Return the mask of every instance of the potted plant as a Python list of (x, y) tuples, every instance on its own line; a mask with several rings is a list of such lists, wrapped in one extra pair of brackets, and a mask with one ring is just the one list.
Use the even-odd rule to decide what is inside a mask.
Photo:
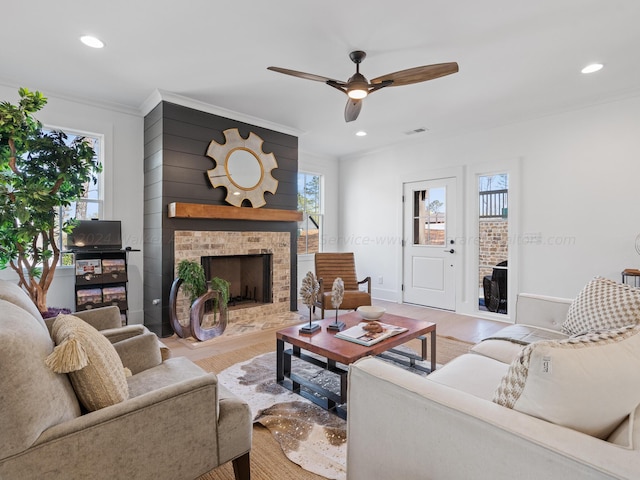
[(191, 333), (188, 325), (183, 326), (180, 322), (177, 315), (178, 290), (183, 287), (185, 293), (189, 298), (189, 305), (192, 305), (195, 300), (207, 291), (206, 280), (203, 268), (199, 263), (187, 260), (183, 260), (178, 263), (177, 275), (172, 284), (170, 292), (169, 304), (170, 310), (170, 321), (172, 328), (177, 335), (182, 338), (186, 338)]
[(207, 291), (207, 285), (204, 270), (201, 264), (187, 260), (182, 260), (178, 265), (178, 278), (182, 280), (182, 286), (185, 292), (190, 298), (190, 302), (192, 303)]
[(218, 311), (223, 309), (227, 307), (229, 299), (230, 293), (230, 285), (228, 281), (218, 277), (213, 277), (209, 283), (209, 288), (218, 291), (220, 294), (220, 299), (214, 299), (213, 304), (214, 318), (215, 322)]
[(8, 102), (0, 102), (0, 270), (9, 266), (17, 273), (20, 286), (25, 289), (40, 311), (46, 316), (47, 308), (47, 292), (51, 285), (61, 254), (57, 239), (59, 228), (70, 234), (74, 226), (74, 219), (60, 224), (58, 211), (82, 196), (89, 181), (96, 181), (95, 174), (100, 172), (102, 168), (92, 147), (81, 136), (70, 142), (62, 131), (44, 132), (41, 123), (32, 116), (46, 104), (47, 100), (40, 92), (31, 92), (25, 88), (19, 88), (20, 101), (15, 105)]
[[(178, 263), (177, 276), (172, 285), (170, 295), (170, 319), (173, 330), (179, 336), (185, 339), (189, 334), (199, 340), (205, 340), (221, 334), (226, 327), (227, 317), (227, 306), (229, 298), (229, 282), (218, 277), (213, 278), (207, 283), (203, 267), (199, 263), (188, 260), (183, 260)], [(190, 306), (189, 325), (182, 326), (177, 317), (177, 304), (178, 290), (182, 287), (189, 298)], [(202, 327), (202, 320), (209, 304), (211, 305), (214, 315), (214, 327), (206, 328)]]

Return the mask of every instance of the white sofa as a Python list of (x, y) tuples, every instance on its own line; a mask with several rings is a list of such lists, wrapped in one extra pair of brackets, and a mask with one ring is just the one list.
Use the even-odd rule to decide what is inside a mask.
[[(519, 479), (640, 479), (640, 420), (634, 422), (635, 414), (640, 415), (640, 409), (629, 408), (630, 413), (607, 438), (601, 439), (493, 402), (497, 388), (509, 370), (511, 361), (525, 347), (514, 342), (492, 339), (477, 344), (471, 352), (455, 359), (425, 378), (370, 356), (353, 364), (349, 371), (347, 474), (347, 480), (363, 480), (401, 478), (405, 480), (420, 479)], [(520, 294), (516, 306), (517, 325), (507, 328), (522, 334), (542, 338), (567, 338), (560, 330), (573, 300)], [(601, 405), (594, 414), (596, 418), (609, 407)], [(639, 370), (639, 364), (628, 364), (630, 369)]]

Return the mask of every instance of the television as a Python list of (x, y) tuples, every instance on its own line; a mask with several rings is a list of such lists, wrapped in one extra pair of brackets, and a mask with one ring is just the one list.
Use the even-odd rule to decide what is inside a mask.
[(71, 251), (89, 251), (112, 250), (122, 250), (121, 221), (117, 220), (80, 220), (71, 233), (67, 235), (66, 248)]

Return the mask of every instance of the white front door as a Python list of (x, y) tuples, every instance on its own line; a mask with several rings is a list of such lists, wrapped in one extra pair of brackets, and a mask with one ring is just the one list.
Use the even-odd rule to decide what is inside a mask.
[(455, 274), (457, 259), (455, 240), (456, 188), (456, 177), (442, 179), (404, 183), (404, 233), (403, 256), (403, 302), (455, 311), (456, 294), (455, 290), (456, 280)]

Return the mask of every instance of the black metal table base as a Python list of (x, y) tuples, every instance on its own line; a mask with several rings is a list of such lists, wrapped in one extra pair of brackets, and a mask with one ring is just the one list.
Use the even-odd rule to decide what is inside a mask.
[[(326, 410), (333, 412), (341, 418), (346, 419), (346, 410), (344, 406), (347, 401), (347, 380), (348, 370), (337, 365), (335, 361), (329, 359), (325, 360), (303, 353), (301, 348), (296, 346), (285, 350), (285, 344), (283, 340), (277, 339), (277, 383), (291, 391), (300, 395)], [(431, 343), (431, 361), (430, 368), (417, 364), (418, 359), (422, 361), (427, 360), (427, 344), (425, 335), (417, 337), (421, 342), (421, 355), (416, 355), (402, 350), (392, 349), (387, 351), (397, 355), (393, 357), (383, 352), (378, 356), (428, 374), (436, 369), (436, 335), (433, 331), (430, 335)], [(340, 390), (339, 394), (326, 389), (315, 383), (292, 372), (291, 365), (292, 356), (338, 375), (340, 380)], [(405, 360), (396, 356), (406, 357)]]
[(395, 349), (390, 349), (387, 351), (396, 355), (406, 357), (408, 360), (390, 356), (385, 352), (377, 355), (378, 357), (390, 360), (408, 367), (428, 374), (436, 370), (436, 365), (436, 337), (435, 333), (430, 333), (431, 345), (431, 352), (432, 352), (430, 365), (429, 367), (425, 367), (416, 363), (417, 360), (423, 361), (427, 360), (427, 348), (426, 337), (423, 335), (416, 338), (421, 341), (421, 355), (417, 355), (407, 352)]
[[(294, 346), (290, 349), (284, 350), (284, 341), (277, 339), (277, 383), (291, 391), (300, 395), (327, 410), (335, 413), (340, 417), (346, 420), (346, 410), (341, 406), (347, 402), (347, 378), (348, 370), (338, 367), (335, 361), (328, 359), (324, 361), (315, 357), (302, 353), (301, 348)], [(340, 380), (340, 393), (338, 394), (292, 372), (291, 367), (291, 356), (293, 356), (338, 375)]]

